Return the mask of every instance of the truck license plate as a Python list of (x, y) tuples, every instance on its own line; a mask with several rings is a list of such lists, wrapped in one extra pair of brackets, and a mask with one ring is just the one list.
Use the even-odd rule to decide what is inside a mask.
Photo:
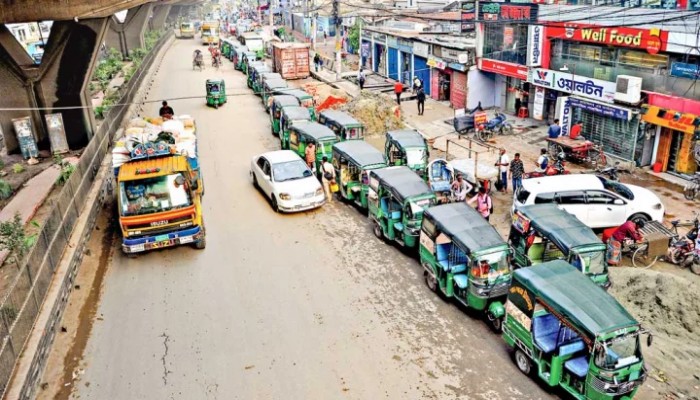
[(181, 244), (183, 244), (192, 242), (193, 240), (192, 236), (185, 236), (187, 237), (183, 237), (179, 238), (180, 245)]

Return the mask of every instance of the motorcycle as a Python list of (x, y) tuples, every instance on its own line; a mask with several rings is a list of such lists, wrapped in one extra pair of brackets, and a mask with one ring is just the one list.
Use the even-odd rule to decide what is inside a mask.
[(474, 114), (479, 111), (483, 111), (480, 101), (477, 106), (471, 110), (465, 108), (465, 115), (456, 116), (453, 121), (453, 127), (456, 132), (461, 135), (466, 134), (471, 130), (475, 129), (474, 118)]
[(610, 180), (615, 181), (619, 181), (619, 174), (621, 171), (618, 167), (620, 163), (617, 161), (614, 165), (605, 167), (606, 168), (599, 169), (595, 172), (600, 175), (603, 175)]
[[(665, 257), (666, 261), (682, 267), (688, 267), (694, 273), (700, 275), (700, 242), (698, 239), (698, 229), (700, 225), (697, 212), (695, 216), (691, 230), (684, 236), (672, 242), (668, 249)], [(679, 224), (678, 220), (671, 222), (675, 231)]]
[(557, 160), (553, 163), (549, 163), (544, 171), (535, 171), (523, 174), (523, 179), (535, 178), (547, 176), (559, 175), (563, 175), (570, 174), (570, 171), (566, 170), (564, 161), (565, 157), (565, 153), (559, 153)]

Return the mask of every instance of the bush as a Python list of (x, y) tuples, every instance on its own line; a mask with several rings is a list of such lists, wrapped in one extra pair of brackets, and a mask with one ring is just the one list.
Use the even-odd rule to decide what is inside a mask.
[(100, 63), (95, 70), (92, 78), (97, 81), (101, 90), (106, 90), (112, 78), (119, 73), (123, 67), (123, 60), (120, 52), (113, 48), (109, 48), (107, 58), (100, 62)]
[[(25, 230), (19, 213), (16, 213), (12, 220), (0, 222), (0, 250), (5, 250), (12, 256), (15, 263), (19, 263), (27, 252), (36, 242), (38, 235), (39, 234), (27, 235)], [(39, 226), (35, 221), (31, 221), (34, 226)]]
[(65, 161), (61, 155), (56, 154), (54, 157), (54, 163), (60, 167), (61, 171), (55, 183), (60, 186), (65, 184), (75, 170), (75, 166), (69, 162)]
[(5, 200), (11, 197), (13, 190), (11, 186), (7, 181), (0, 179), (0, 200)]
[(25, 171), (25, 167), (21, 164), (19, 163), (15, 163), (12, 168), (14, 173), (18, 174), (23, 172)]

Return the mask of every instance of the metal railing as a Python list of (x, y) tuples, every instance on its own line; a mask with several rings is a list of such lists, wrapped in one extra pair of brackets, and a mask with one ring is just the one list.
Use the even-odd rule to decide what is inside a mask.
[[(36, 243), (29, 253), (5, 296), (0, 303), (0, 397), (4, 396), (17, 361), (34, 325), (55, 272), (80, 214), (88, 214), (88, 227), (93, 226), (104, 201), (112, 192), (111, 173), (102, 185), (99, 197), (93, 204), (85, 204), (88, 195), (115, 133), (119, 128), (127, 112), (151, 66), (163, 46), (175, 37), (171, 31), (162, 37), (146, 57), (129, 82), (120, 89), (119, 105), (111, 108), (83, 152), (75, 169), (62, 188), (38, 234)], [(52, 313), (45, 327), (36, 327), (44, 330), (19, 398), (28, 399), (32, 397), (50, 350), (57, 327), (68, 299), (88, 237), (83, 237), (77, 247), (64, 280), (61, 284), (59, 299), (53, 306)]]

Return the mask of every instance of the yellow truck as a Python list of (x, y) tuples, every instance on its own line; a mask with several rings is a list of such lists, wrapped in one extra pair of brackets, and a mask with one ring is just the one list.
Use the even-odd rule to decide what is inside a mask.
[(218, 46), (219, 42), (219, 21), (211, 21), (209, 22), (203, 22), (201, 29), (201, 34), (202, 44), (206, 45), (210, 44)]
[(205, 228), (202, 213), (203, 182), (197, 155), (197, 140), (194, 120), (188, 117), (176, 117), (167, 121), (136, 119), (129, 123), (125, 136), (118, 140), (113, 150), (113, 165), (116, 178), (116, 193), (119, 222), (122, 234), (122, 250), (129, 255), (150, 250), (187, 244), (199, 249), (205, 249)]
[(195, 27), (193, 22), (181, 22), (180, 27), (180, 38), (194, 38), (195, 36)]

